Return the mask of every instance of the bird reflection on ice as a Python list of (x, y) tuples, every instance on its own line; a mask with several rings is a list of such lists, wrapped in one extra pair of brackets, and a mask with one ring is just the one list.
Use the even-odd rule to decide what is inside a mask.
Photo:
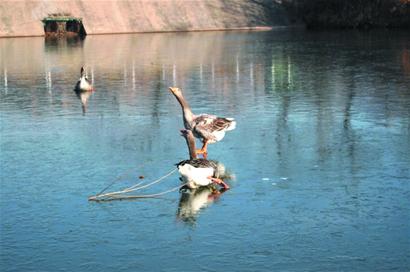
[(223, 189), (218, 190), (215, 185), (206, 186), (200, 187), (196, 189), (191, 190), (187, 189), (182, 191), (178, 207), (177, 214), (177, 218), (185, 223), (194, 224), (201, 209), (203, 209), (207, 207), (220, 197), (225, 190)]
[(76, 95), (80, 100), (81, 101), (82, 111), (83, 115), (85, 115), (87, 109), (87, 105), (89, 97), (90, 97), (93, 92), (94, 91), (75, 91)]

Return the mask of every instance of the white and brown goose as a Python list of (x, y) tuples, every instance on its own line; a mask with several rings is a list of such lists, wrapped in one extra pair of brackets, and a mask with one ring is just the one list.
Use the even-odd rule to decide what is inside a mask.
[(94, 89), (91, 83), (84, 73), (84, 67), (81, 67), (81, 74), (80, 78), (76, 84), (74, 90), (76, 92), (90, 92), (94, 91)]
[(197, 154), (195, 148), (195, 139), (191, 130), (181, 130), (181, 135), (185, 138), (188, 148), (190, 156), (190, 160), (184, 160), (178, 163), (177, 167), (181, 176), (182, 181), (187, 184), (190, 189), (195, 189), (199, 187), (206, 186), (213, 184), (217, 184), (221, 186), (226, 190), (229, 189), (229, 185), (224, 182), (222, 178), (227, 175), (224, 165), (216, 161), (204, 159), (205, 158), (197, 158)]
[(195, 151), (198, 154), (202, 154), (204, 158), (207, 158), (207, 145), (210, 143), (214, 143), (219, 141), (223, 139), (226, 131), (234, 130), (236, 126), (236, 121), (232, 118), (227, 118), (219, 117), (214, 115), (206, 114), (194, 115), (189, 105), (183, 96), (181, 89), (174, 87), (170, 87), (169, 90), (174, 95), (181, 106), (183, 115), (183, 121), (185, 129), (192, 131), (195, 137), (201, 139), (203, 144), (201, 149)]

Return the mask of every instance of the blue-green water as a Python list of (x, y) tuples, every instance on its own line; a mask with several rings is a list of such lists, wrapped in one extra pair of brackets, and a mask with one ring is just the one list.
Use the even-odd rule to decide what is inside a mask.
[[(407, 271), (410, 263), (410, 35), (402, 32), (306, 32), (297, 30), (266, 32), (233, 32), (89, 36), (82, 42), (45, 42), (43, 38), (0, 39), (1, 185), (0, 268), (4, 271)], [(172, 170), (177, 162), (188, 157), (186, 146), (178, 131), (183, 127), (179, 105), (168, 90), (169, 85), (181, 87), (195, 113), (210, 113), (237, 118), (237, 127), (220, 142), (209, 146), (209, 157), (225, 164), (237, 178), (228, 182), (232, 189), (215, 199), (202, 192), (188, 199), (176, 191), (157, 199), (102, 203), (88, 202), (87, 198), (117, 179), (111, 190), (157, 179)], [(82, 113), (81, 102), (72, 91), (84, 64), (97, 90), (88, 97), (86, 112)], [(161, 192), (181, 184), (175, 174), (142, 193)]]

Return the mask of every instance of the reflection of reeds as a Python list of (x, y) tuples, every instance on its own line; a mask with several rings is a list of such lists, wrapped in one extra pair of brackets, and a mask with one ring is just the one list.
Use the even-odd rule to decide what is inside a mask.
[(410, 76), (410, 58), (409, 49), (403, 49), (402, 52), (402, 57), (401, 55), (402, 61), (404, 72), (406, 75)]
[(7, 70), (8, 69), (4, 68), (4, 87), (7, 88), (8, 87), (8, 83)]
[[(104, 73), (104, 79), (112, 81), (124, 81), (126, 88), (128, 81), (130, 89), (145, 91), (149, 89), (152, 82), (161, 79), (166, 87), (168, 82), (185, 83), (184, 79), (188, 77), (194, 72), (203, 79), (202, 83), (205, 84), (211, 80), (220, 82), (212, 88), (224, 92), (229, 90), (230, 78), (234, 77), (246, 80), (251, 74), (256, 80), (261, 74), (256, 70), (263, 66), (260, 60), (251, 65), (236, 60), (232, 56), (240, 56), (242, 44), (247, 43), (246, 36), (237, 35), (233, 32), (229, 33), (217, 32), (205, 32), (207, 33), (159, 34), (147, 34), (100, 36), (89, 36), (83, 41), (73, 43), (63, 39), (44, 40), (43, 38), (30, 38), (30, 46), (18, 39), (0, 40), (0, 46), (5, 52), (3, 62), (11, 74), (15, 74), (18, 70), (21, 78), (34, 83), (39, 78), (37, 74), (40, 69), (47, 73), (58, 65), (65, 68), (64, 74), (72, 74), (74, 82), (77, 78), (77, 68), (86, 65), (94, 72), (97, 78)], [(231, 37), (235, 38), (233, 43), (225, 43)], [(56, 76), (53, 70), (52, 77)], [(207, 75), (213, 75), (212, 79)], [(106, 53), (110, 52), (109, 58)]]
[[(313, 40), (321, 36), (316, 33), (273, 31), (271, 32), (221, 32), (142, 34), (124, 35), (89, 36), (83, 42), (71, 44), (66, 41), (57, 41), (50, 44), (40, 38), (0, 39), (2, 82), (4, 86), (22, 87), (33, 94), (33, 104), (38, 98), (34, 93), (39, 85), (51, 91), (51, 82), (54, 94), (65, 96), (72, 96), (71, 89), (78, 78), (78, 68), (84, 65), (88, 67), (95, 84), (104, 86), (101, 91), (109, 90), (113, 86), (123, 86), (115, 99), (115, 104), (137, 106), (139, 98), (148, 97), (158, 110), (153, 110), (153, 116), (159, 121), (161, 102), (165, 90), (175, 81), (179, 87), (187, 90), (187, 98), (197, 104), (205, 99), (217, 110), (221, 109), (217, 104), (225, 104), (223, 111), (227, 114), (252, 102), (262, 94), (283, 97), (284, 101), (289, 100), (292, 92), (298, 91), (300, 95), (308, 98), (304, 103), (313, 103), (313, 98), (317, 95), (314, 90), (320, 90), (331, 84), (347, 86), (354, 76), (345, 75), (346, 67), (361, 67), (377, 72), (378, 67), (391, 60), (374, 58), (374, 51), (370, 50), (359, 58), (350, 58), (348, 48), (364, 47), (373, 48), (378, 45), (381, 33), (358, 34), (352, 37), (350, 33), (334, 35), (330, 34), (325, 38), (336, 39), (331, 45), (337, 48), (324, 46)], [(406, 48), (406, 40), (401, 36), (391, 35), (392, 39), (386, 39), (382, 46)], [(402, 49), (397, 55), (401, 60), (404, 73), (410, 74), (408, 51)], [(313, 68), (322, 70), (319, 77), (313, 77), (314, 73), (305, 73)], [(374, 79), (374, 85), (385, 79), (379, 77)], [(69, 86), (70, 92), (54, 92), (61, 90)], [(307, 43), (294, 43), (302, 37)], [(229, 97), (229, 105), (223, 102)], [(334, 55), (334, 50), (338, 50), (338, 54)], [(238, 94), (238, 89), (245, 90)]]

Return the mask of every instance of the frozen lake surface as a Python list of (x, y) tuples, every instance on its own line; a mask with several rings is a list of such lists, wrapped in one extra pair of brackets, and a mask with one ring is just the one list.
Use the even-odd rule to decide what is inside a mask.
[[(0, 111), (1, 117), (0, 186), (0, 266), (2, 271), (390, 271), (404, 271), (410, 267), (410, 39), (409, 33), (392, 31), (352, 32), (307, 32), (296, 29), (266, 32), (219, 32), (89, 36), (83, 41), (55, 42), (37, 38), (0, 39)], [(211, 113), (237, 119), (237, 128), (226, 135), (223, 141), (209, 146), (209, 157), (223, 163), (237, 178), (228, 181), (232, 188), (216, 199), (203, 192), (189, 198), (176, 191), (157, 199), (102, 203), (88, 202), (87, 198), (116, 180), (113, 190), (143, 181), (148, 183), (168, 173), (179, 160), (188, 158), (187, 148), (178, 130), (183, 127), (180, 107), (168, 90), (169, 86), (180, 86), (195, 113)], [(72, 92), (83, 64), (96, 89), (87, 99), (87, 107), (83, 114), (80, 99)], [(181, 184), (175, 174), (143, 193), (161, 192)]]

